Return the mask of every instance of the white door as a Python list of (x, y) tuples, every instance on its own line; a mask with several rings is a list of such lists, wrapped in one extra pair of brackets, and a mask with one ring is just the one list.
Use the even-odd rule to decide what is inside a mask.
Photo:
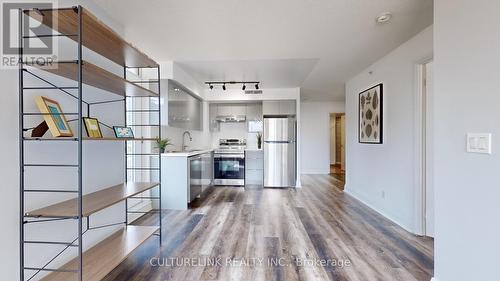
[(424, 112), (425, 128), (425, 146), (424, 144), (425, 152), (425, 218), (425, 235), (427, 236), (434, 237), (434, 195), (433, 172), (433, 157), (432, 134), (433, 129), (432, 114), (433, 110), (432, 105), (433, 91), (434, 87), (433, 62), (430, 62), (424, 65), (425, 72), (424, 89), (424, 104), (425, 108)]

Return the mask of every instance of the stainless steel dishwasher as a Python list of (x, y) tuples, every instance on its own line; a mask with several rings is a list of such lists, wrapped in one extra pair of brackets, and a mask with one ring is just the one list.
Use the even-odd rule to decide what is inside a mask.
[(189, 202), (191, 202), (202, 193), (202, 155), (196, 155), (188, 158), (188, 163), (189, 167), (188, 172), (189, 185), (188, 194)]

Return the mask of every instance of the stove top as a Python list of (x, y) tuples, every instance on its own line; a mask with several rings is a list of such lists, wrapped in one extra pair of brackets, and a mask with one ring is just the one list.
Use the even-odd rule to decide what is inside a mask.
[(215, 150), (215, 153), (244, 153), (244, 151), (246, 147), (246, 140), (244, 139), (220, 139), (219, 142), (219, 148)]

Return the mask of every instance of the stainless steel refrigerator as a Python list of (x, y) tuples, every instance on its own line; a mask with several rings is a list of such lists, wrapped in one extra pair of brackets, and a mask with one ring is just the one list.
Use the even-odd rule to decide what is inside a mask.
[(263, 136), (264, 150), (264, 187), (290, 187), (295, 186), (296, 182), (296, 121), (295, 117), (264, 117), (264, 132)]

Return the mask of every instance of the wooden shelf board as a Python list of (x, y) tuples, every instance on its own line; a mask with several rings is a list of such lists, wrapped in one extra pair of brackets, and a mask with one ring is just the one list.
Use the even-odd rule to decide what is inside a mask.
[[(125, 228), (116, 232), (83, 253), (83, 280), (88, 281), (97, 281), (102, 279), (125, 259), (139, 246), (144, 242), (158, 230), (158, 226), (132, 226), (130, 225)], [(69, 272), (54, 272), (40, 279), (44, 281), (60, 281), (77, 280), (77, 274)], [(78, 269), (78, 259), (75, 258), (61, 267), (60, 269), (72, 270), (73, 269)]]
[[(83, 73), (82, 75), (83, 83), (121, 96), (157, 97), (158, 94), (137, 84), (130, 82), (123, 78), (99, 67), (87, 61), (83, 61)], [(30, 65), (36, 68), (60, 76), (76, 81), (78, 80), (78, 64), (75, 62), (55, 62), (50, 65)]]
[[(119, 35), (90, 12), (83, 8), (82, 19), (82, 44), (86, 47), (96, 52), (122, 66), (137, 67), (156, 67), (158, 64), (131, 44), (126, 41)], [(68, 9), (57, 9), (55, 10), (43, 10), (43, 16), (32, 10), (24, 12), (29, 16), (62, 34), (71, 35), (77, 34), (78, 22), (78, 14), (74, 10)], [(70, 36), (74, 41), (78, 40), (78, 36)]]
[[(86, 141), (155, 141), (158, 139), (156, 138), (118, 138), (112, 137), (94, 138), (84, 137), (83, 140)], [(49, 141), (66, 140), (68, 141), (73, 140), (77, 141), (77, 138), (73, 137), (57, 137), (59, 138), (51, 137), (26, 137), (23, 139), (27, 140), (32, 141), (42, 140), (40, 141)]]
[(113, 137), (95, 138), (90, 138), (86, 137), (88, 138), (84, 138), (84, 140), (89, 141), (155, 141), (158, 139), (156, 138), (117, 138)]
[[(86, 217), (101, 210), (111, 206), (128, 198), (155, 187), (159, 185), (159, 183), (153, 182), (128, 182), (107, 188), (91, 193), (84, 195), (82, 199), (83, 205), (83, 216)], [(78, 212), (77, 208), (78, 202), (77, 198), (74, 198), (42, 208), (25, 213), (26, 217), (74, 217), (78, 216)]]

